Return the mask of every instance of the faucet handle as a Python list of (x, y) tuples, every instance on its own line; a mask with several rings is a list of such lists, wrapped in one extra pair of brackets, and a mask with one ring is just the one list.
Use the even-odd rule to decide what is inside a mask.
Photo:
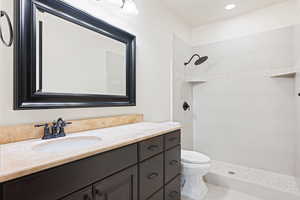
[(44, 124), (40, 124), (34, 125), (35, 128), (44, 127), (46, 128), (50, 125), (46, 123)]
[(70, 124), (72, 124), (72, 122), (67, 122), (65, 121), (61, 118), (59, 118), (56, 123), (56, 126), (54, 131), (57, 135), (59, 137), (64, 137), (66, 135), (65, 132), (65, 127)]
[(58, 125), (61, 127), (64, 127), (68, 125), (72, 124), (72, 122), (69, 122), (65, 121), (61, 118), (59, 118), (56, 123)]
[(66, 124), (64, 125), (69, 125), (73, 123), (71, 122), (65, 122), (67, 121), (63, 122)]
[(33, 127), (39, 128), (37, 127), (44, 127), (44, 134), (42, 138), (44, 141), (44, 139), (48, 139), (52, 138), (52, 135), (50, 131), (49, 124), (45, 123), (46, 124), (38, 124)]

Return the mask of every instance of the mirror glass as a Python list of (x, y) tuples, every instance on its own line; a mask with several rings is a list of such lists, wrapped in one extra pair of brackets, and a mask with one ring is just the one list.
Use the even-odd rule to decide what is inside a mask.
[(110, 38), (106, 36), (85, 28), (73, 23), (45, 12), (36, 11), (36, 21), (37, 53), (40, 54), (36, 56), (37, 67), (36, 72), (36, 88), (38, 92), (53, 93), (91, 94), (102, 95), (115, 95), (126, 96), (126, 44)]

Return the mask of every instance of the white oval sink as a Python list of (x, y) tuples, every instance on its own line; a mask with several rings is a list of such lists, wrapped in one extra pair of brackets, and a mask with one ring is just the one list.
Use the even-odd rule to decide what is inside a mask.
[(34, 145), (32, 149), (35, 151), (42, 152), (65, 152), (69, 151), (80, 150), (93, 147), (99, 145), (102, 140), (101, 138), (94, 136), (80, 136), (76, 137), (69, 137), (54, 139), (46, 141), (44, 141), (38, 144)]

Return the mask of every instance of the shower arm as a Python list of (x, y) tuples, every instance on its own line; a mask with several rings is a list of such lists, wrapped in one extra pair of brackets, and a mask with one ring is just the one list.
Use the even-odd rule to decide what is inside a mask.
[(199, 58), (200, 59), (201, 59), (200, 55), (196, 54), (194, 54), (190, 59), (189, 61), (184, 63), (185, 66), (189, 64), (193, 59), (194, 57), (198, 56)]

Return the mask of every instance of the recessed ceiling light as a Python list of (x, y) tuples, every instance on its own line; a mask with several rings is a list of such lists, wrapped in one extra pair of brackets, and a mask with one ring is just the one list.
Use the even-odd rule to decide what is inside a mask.
[(234, 4), (229, 4), (225, 6), (226, 11), (227, 10), (231, 10), (235, 8), (237, 6)]

